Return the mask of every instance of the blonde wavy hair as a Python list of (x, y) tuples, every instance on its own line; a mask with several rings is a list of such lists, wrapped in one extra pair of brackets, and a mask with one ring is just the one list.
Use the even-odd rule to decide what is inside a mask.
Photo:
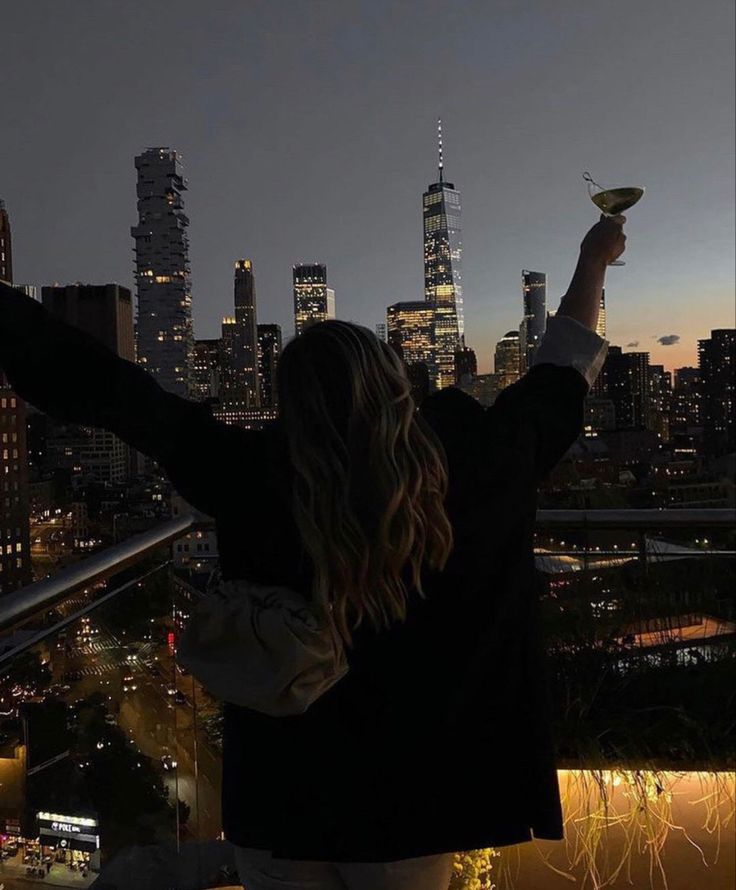
[(313, 598), (334, 631), (350, 644), (353, 630), (367, 617), (377, 629), (406, 618), (408, 591), (402, 575), (408, 565), (412, 586), (423, 596), (420, 573), (423, 565), (441, 571), (453, 547), (453, 533), (444, 505), (448, 482), (446, 457), (441, 442), (416, 410), (404, 364), (393, 349), (365, 327), (342, 321), (315, 322), (285, 346), (276, 372), (280, 414), (295, 472), (292, 508), (301, 539), (314, 565)]

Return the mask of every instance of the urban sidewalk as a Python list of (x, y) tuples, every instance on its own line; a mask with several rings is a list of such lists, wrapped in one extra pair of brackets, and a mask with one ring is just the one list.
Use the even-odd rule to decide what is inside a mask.
[(81, 889), (90, 887), (96, 878), (98, 874), (90, 870), (84, 878), (79, 871), (72, 871), (66, 864), (56, 863), (52, 864), (50, 872), (42, 878), (34, 877), (27, 874), (28, 865), (22, 862), (22, 850), (16, 856), (0, 862), (0, 887), (4, 882), (7, 890), (13, 890), (17, 886), (39, 885)]

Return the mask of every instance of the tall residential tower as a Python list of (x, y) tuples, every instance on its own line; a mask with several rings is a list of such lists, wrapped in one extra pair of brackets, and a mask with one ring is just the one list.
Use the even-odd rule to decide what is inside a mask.
[(187, 228), (190, 222), (184, 212), (182, 193), (187, 187), (179, 154), (167, 147), (148, 148), (136, 158), (138, 225), (130, 229), (135, 242), (136, 272), (138, 304), (137, 327), (138, 360), (165, 390), (186, 397), (193, 393), (194, 344), (191, 311), (191, 288)]

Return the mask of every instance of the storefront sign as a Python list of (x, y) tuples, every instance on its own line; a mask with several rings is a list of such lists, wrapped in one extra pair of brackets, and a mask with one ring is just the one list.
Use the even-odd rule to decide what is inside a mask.
[(82, 851), (93, 852), (99, 848), (98, 822), (92, 818), (71, 816), (44, 812), (39, 812), (37, 816), (39, 825), (39, 843), (44, 845)]

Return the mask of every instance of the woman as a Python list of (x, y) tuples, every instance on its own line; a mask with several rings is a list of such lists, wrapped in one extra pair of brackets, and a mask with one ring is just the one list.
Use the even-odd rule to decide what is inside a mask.
[(564, 837), (534, 596), (533, 534), (537, 485), (575, 440), (582, 427), (583, 401), (605, 355), (606, 343), (594, 333), (606, 266), (624, 251), (623, 217), (603, 218), (585, 236), (572, 282), (537, 352), (535, 366), (487, 409), (455, 387), (432, 394), (416, 412), (404, 368), (390, 349), (364, 328), (335, 320), (315, 325), (285, 347), (278, 373), (281, 418), (261, 431), (244, 430), (215, 421), (206, 406), (164, 392), (143, 369), (115, 356), (92, 338), (50, 316), (38, 303), (5, 286), (0, 293), (0, 364), (18, 394), (55, 418), (105, 427), (160, 463), (185, 499), (216, 519), (222, 577), (290, 588), (308, 599), (330, 622), (347, 646), (349, 670), (301, 715), (272, 716), (232, 704), (225, 704), (223, 824), (248, 890), (271, 890), (278, 887), (363, 890), (446, 890), (454, 851)]

